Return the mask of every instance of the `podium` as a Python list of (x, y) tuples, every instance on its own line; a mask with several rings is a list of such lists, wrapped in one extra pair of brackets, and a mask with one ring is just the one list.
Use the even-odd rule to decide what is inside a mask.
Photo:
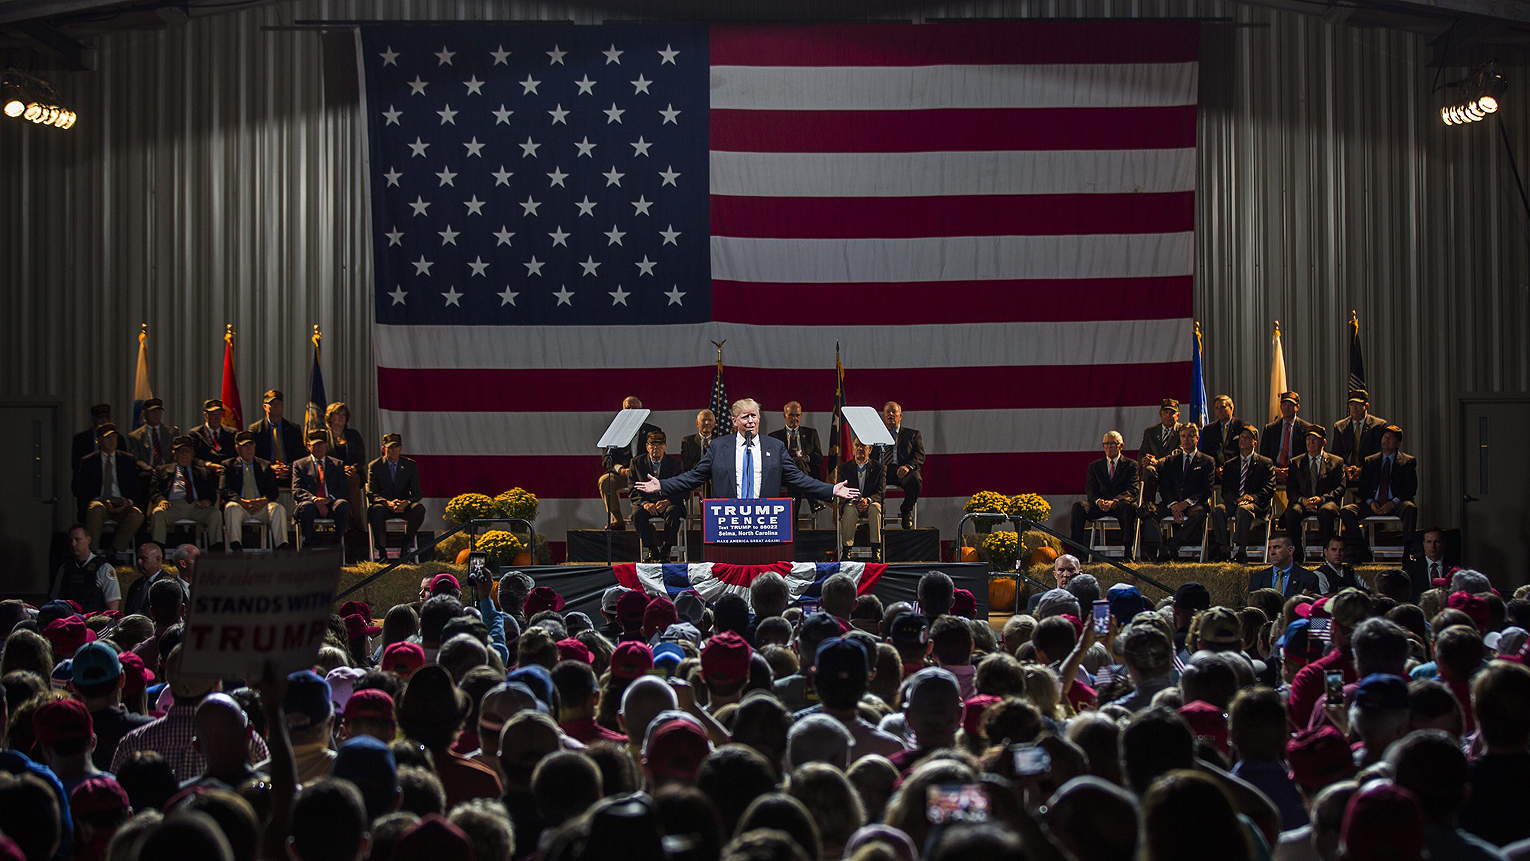
[(765, 564), (791, 560), (793, 556), (793, 500), (789, 498), (756, 499), (702, 499), (703, 556), (705, 561), (738, 564)]

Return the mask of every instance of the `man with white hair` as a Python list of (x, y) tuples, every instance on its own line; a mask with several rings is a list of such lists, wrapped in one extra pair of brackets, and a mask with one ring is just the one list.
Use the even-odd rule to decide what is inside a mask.
[(759, 435), (760, 418), (758, 401), (747, 398), (734, 402), (731, 411), (735, 434), (714, 440), (698, 463), (691, 469), (672, 478), (649, 477), (634, 484), (643, 493), (661, 493), (666, 496), (695, 490), (710, 480), (715, 495), (741, 499), (779, 498), (785, 495), (798, 495), (823, 501), (833, 498), (853, 499), (860, 493), (843, 482), (831, 485), (805, 474), (788, 455), (785, 444), (772, 437)]
[[(1080, 561), (1077, 557), (1070, 554), (1063, 554), (1054, 559), (1053, 575), (1057, 585), (1053, 591), (1065, 591), (1068, 584), (1073, 578), (1083, 573)], [(1040, 592), (1031, 596), (1027, 604), (1027, 613), (1036, 616), (1040, 601), (1048, 592)]]
[(1116, 518), (1120, 524), (1124, 549), (1124, 558), (1129, 561), (1134, 558), (1134, 546), (1137, 524), (1137, 505), (1140, 486), (1137, 462), (1123, 456), (1124, 439), (1118, 431), (1113, 430), (1105, 433), (1102, 445), (1105, 457), (1091, 463), (1087, 469), (1085, 499), (1074, 504), (1072, 510), (1072, 539), (1077, 544), (1084, 545), (1086, 523), (1109, 517)]

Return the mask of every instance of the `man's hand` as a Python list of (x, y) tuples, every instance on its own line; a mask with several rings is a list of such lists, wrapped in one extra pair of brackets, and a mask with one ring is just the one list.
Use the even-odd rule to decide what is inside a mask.
[(859, 513), (864, 514), (869, 510), (870, 500), (863, 498), (854, 499), (854, 505)]
[(479, 601), (490, 598), (493, 584), (492, 579), (487, 576), (481, 576), (474, 580), (475, 597)]
[(1140, 459), (1143, 466), (1148, 467), (1154, 467), (1158, 461), (1157, 458), (1150, 454), (1143, 454)]
[(330, 509), (330, 503), (328, 499), (321, 499), (315, 498), (314, 503), (315, 507), (321, 517), (327, 517)]
[(170, 502), (167, 500), (162, 500), (154, 507), (153, 512), (156, 513), (166, 511), (170, 508)]
[(401, 513), (405, 511), (408, 504), (408, 500), (398, 499), (389, 501), (388, 506), (395, 513)]
[(848, 487), (848, 482), (842, 481), (834, 485), (833, 492), (834, 496), (841, 499), (857, 499), (860, 495), (860, 490)]
[(1113, 507), (1116, 501), (1112, 499), (1100, 499), (1095, 501), (1098, 508), (1104, 511), (1110, 511)]
[(1238, 502), (1240, 505), (1245, 504), (1251, 504), (1255, 501), (1253, 496), (1250, 494), (1244, 494), (1238, 498)]
[(662, 514), (668, 511), (671, 506), (670, 501), (662, 499), (653, 503), (652, 513), (657, 514)]
[(631, 472), (630, 468), (625, 466), (621, 466), (617, 465), (613, 471), (618, 475), (625, 478), (630, 476)]
[(354, 465), (347, 465), (343, 468), (348, 478), (358, 474), (358, 468)]
[(196, 501), (195, 506), (199, 508), (206, 508), (211, 507), (212, 503), (211, 499), (201, 498)]
[(643, 493), (660, 493), (660, 483), (658, 478), (651, 476), (645, 480), (633, 483), (634, 488)]
[(1283, 484), (1287, 482), (1289, 470), (1285, 467), (1276, 467), (1274, 471), (1277, 482)]
[(272, 465), (273, 472), (278, 479), (285, 480), (289, 478), (291, 474), (290, 466), (284, 463), (277, 462)]
[(1347, 479), (1350, 481), (1358, 481), (1362, 467), (1356, 466), (1348, 466), (1345, 470)]
[(238, 502), (246, 511), (252, 514), (258, 513), (260, 509), (264, 507), (264, 500), (260, 499), (242, 499)]
[(1322, 502), (1321, 497), (1315, 496), (1304, 499), (1304, 506), (1309, 510), (1316, 510), (1321, 508)]
[(901, 479), (912, 470), (911, 466), (899, 466), (896, 471), (896, 476)]

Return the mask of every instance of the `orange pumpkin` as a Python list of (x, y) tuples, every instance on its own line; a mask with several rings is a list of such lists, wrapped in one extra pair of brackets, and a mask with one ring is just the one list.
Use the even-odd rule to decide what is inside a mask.
[(980, 561), (976, 547), (963, 546), (958, 549), (958, 556), (957, 561), (962, 562), (978, 562)]
[(1016, 585), (1014, 580), (1005, 578), (990, 579), (988, 603), (991, 611), (1013, 608), (1016, 596)]
[(532, 554), (528, 551), (524, 551), (515, 555), (512, 559), (511, 564), (517, 566), (529, 566), (533, 564)]
[(456, 564), (463, 565), (467, 564), (471, 550), (465, 547), (457, 554), (456, 560)]
[(1058, 552), (1050, 546), (1043, 544), (1035, 549), (1031, 554), (1029, 559), (1030, 565), (1044, 565), (1049, 566), (1053, 564), (1058, 556)]

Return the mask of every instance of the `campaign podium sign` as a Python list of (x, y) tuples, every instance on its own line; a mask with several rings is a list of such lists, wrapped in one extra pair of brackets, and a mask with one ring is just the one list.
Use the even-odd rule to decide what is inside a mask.
[(703, 499), (702, 520), (703, 542), (707, 544), (790, 544), (793, 540), (793, 501), (789, 498), (763, 498), (759, 499)]

